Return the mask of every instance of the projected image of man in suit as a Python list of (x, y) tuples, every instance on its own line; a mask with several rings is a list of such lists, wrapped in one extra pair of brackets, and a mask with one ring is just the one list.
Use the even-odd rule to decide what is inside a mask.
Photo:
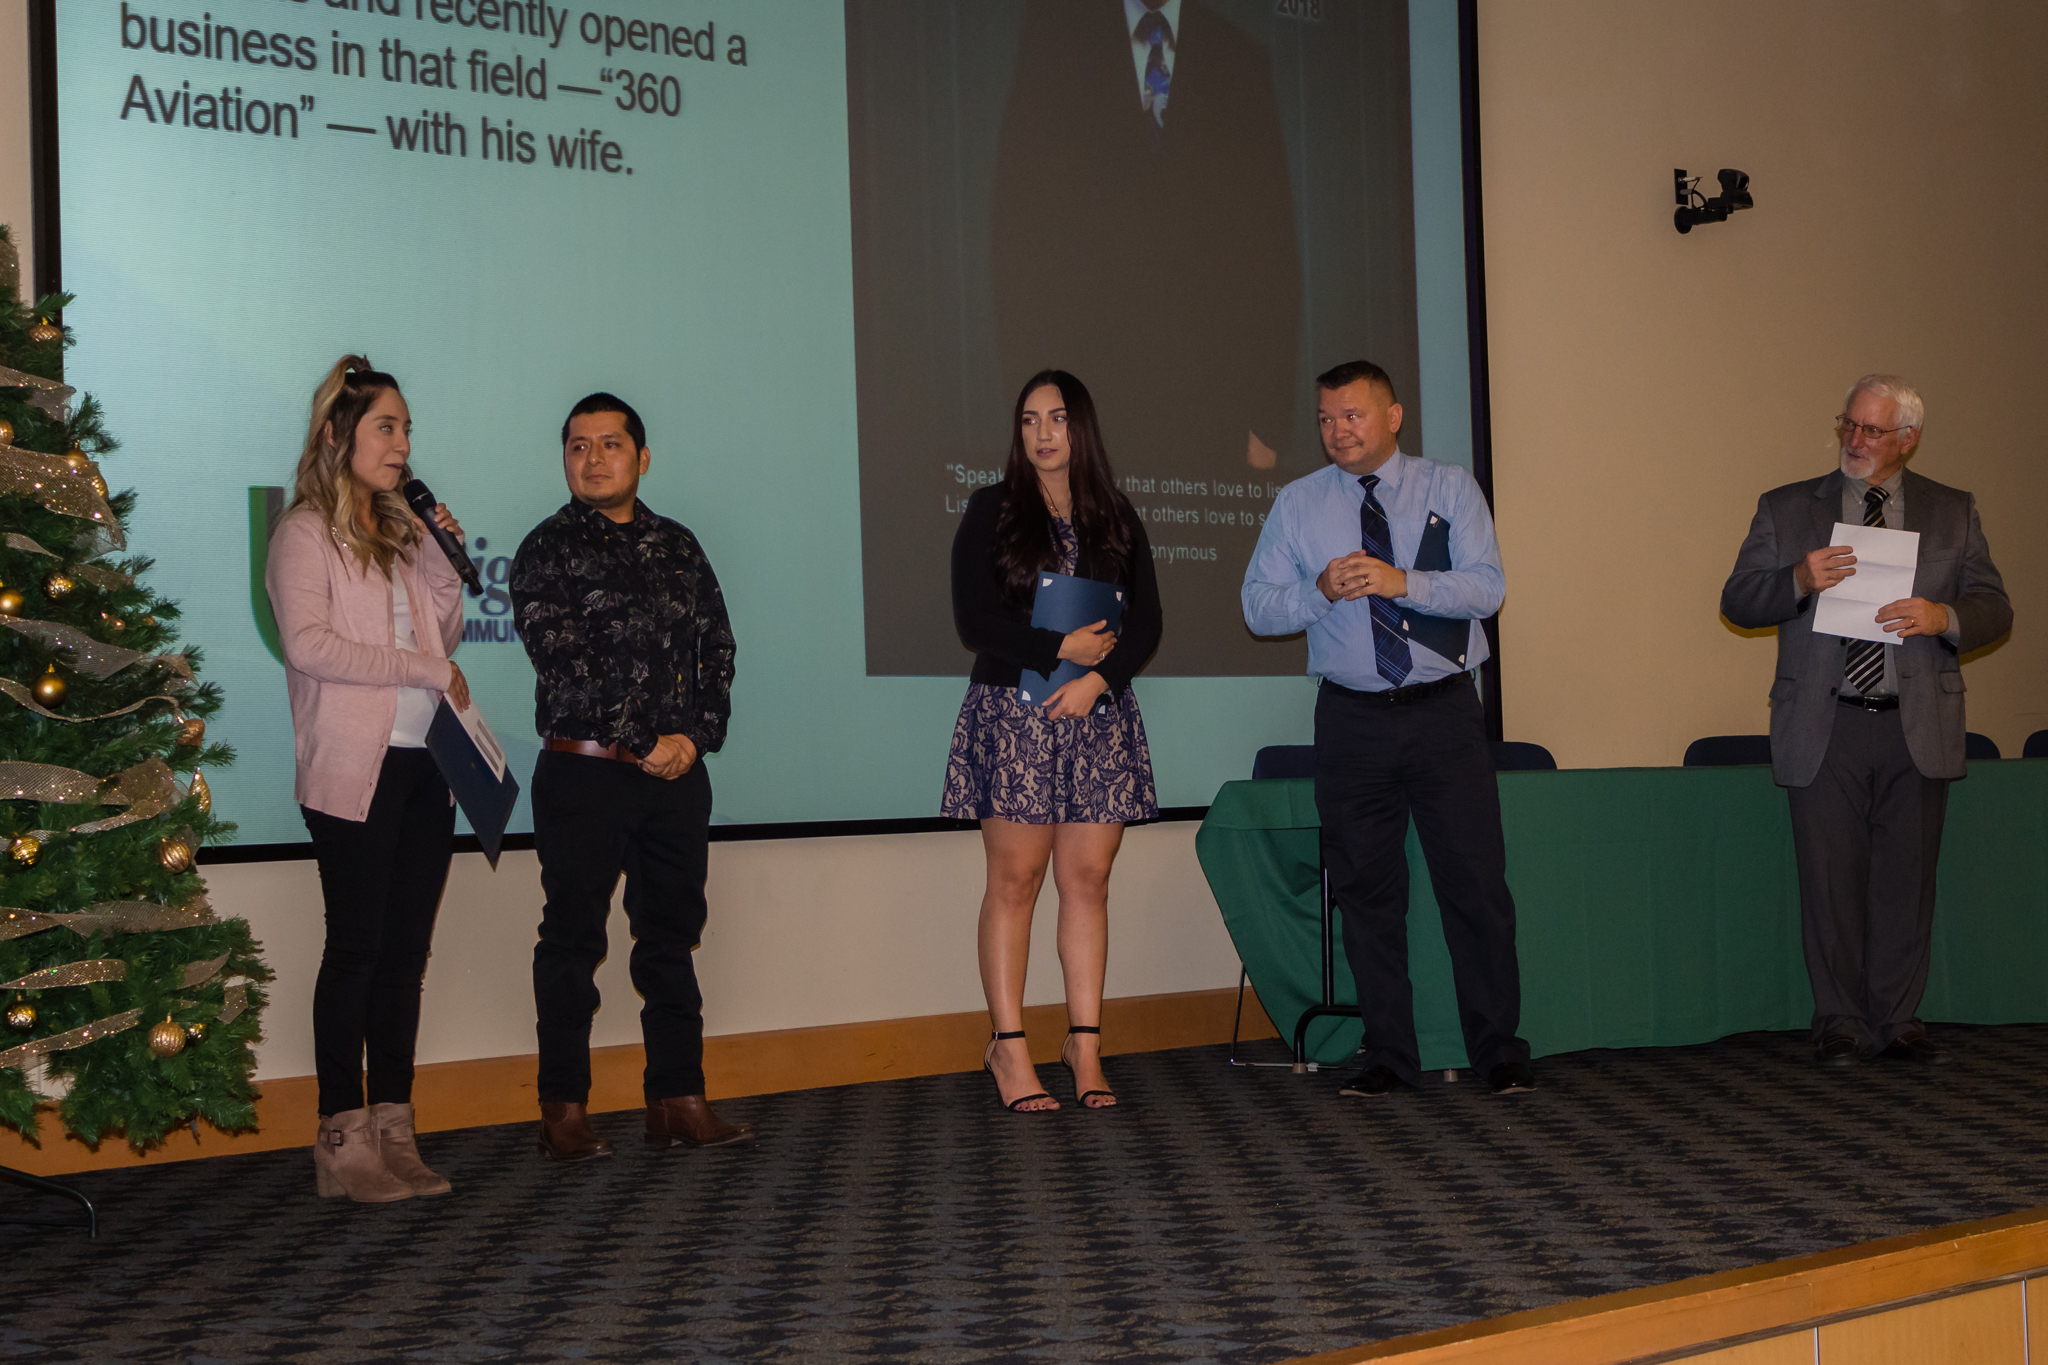
[[(1970, 494), (1920, 476), (1905, 467), (1919, 445), (1925, 405), (1899, 376), (1872, 374), (1853, 384), (1837, 424), (1839, 469), (1764, 493), (1721, 598), (1721, 613), (1737, 627), (1778, 629), (1777, 670), (1770, 693), (1773, 776), (1788, 792), (1800, 881), (1804, 950), (1815, 999), (1812, 1031), (1820, 1063), (1849, 1066), (1862, 1054), (1928, 1064), (1947, 1060), (1916, 1015), (1928, 976), (1936, 872), (1949, 781), (1966, 776), (1964, 694), (1960, 657), (2009, 631), (2013, 615)], [(1857, 573), (1851, 547), (1833, 543), (1836, 522), (1918, 533), (1912, 596), (1882, 605), (1874, 616), (1892, 642), (1855, 640), (1814, 630), (1818, 595)]]
[[(991, 218), (991, 278), (1003, 375), (1021, 377), (1049, 363), (1088, 376), (1099, 397), (1106, 439), (1134, 490), (1202, 499), (1273, 469), (1294, 433), (1302, 293), (1293, 193), (1268, 52), (1261, 42), (1197, 0), (1037, 0), (1025, 13), (996, 159)], [(1227, 598), (1258, 530), (1252, 517), (1162, 527), (1161, 595), (1186, 634), (1165, 640), (1157, 667), (1171, 673), (1230, 673), (1250, 647), (1233, 621), (1213, 608)]]

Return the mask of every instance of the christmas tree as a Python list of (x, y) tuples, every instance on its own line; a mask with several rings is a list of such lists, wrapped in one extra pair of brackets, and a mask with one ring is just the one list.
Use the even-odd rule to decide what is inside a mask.
[(205, 740), (206, 721), (222, 704), (217, 687), (197, 681), (199, 653), (177, 647), (177, 608), (143, 584), (151, 561), (124, 554), (133, 492), (110, 493), (98, 461), (116, 449), (95, 402), (63, 385), (65, 294), (22, 307), (7, 230), (0, 226), (0, 1002), (0, 1120), (35, 1141), (39, 1105), (58, 1103), (65, 1128), (91, 1145), (118, 1133), (139, 1151), (199, 1117), (229, 1132), (254, 1126), (253, 1055), (265, 970), (245, 921), (214, 918), (194, 863), (199, 844), (230, 835), (233, 827), (216, 819), (202, 769), (232, 762), (232, 750)]

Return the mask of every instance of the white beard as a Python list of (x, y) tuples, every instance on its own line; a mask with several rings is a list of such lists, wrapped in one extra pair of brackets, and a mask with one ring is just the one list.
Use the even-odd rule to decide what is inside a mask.
[(1874, 472), (1878, 464), (1874, 457), (1856, 454), (1843, 449), (1840, 454), (1840, 468), (1845, 477), (1859, 481), (1867, 481), (1868, 475)]

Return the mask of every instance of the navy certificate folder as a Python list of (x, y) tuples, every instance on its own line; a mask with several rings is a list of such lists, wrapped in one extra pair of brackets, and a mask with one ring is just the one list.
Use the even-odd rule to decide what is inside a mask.
[(475, 734), (444, 697), (436, 710), (427, 735), (427, 747), (476, 834), (490, 864), (495, 870), (507, 824), (519, 793), (519, 785), (510, 773), (502, 750), (488, 728), (475, 712)]
[[(1462, 668), (1466, 663), (1471, 624), (1468, 619), (1439, 617), (1405, 608), (1399, 610), (1403, 631), (1411, 639)], [(1448, 571), (1454, 568), (1450, 551), (1450, 521), (1432, 510), (1429, 515), (1412, 568), (1423, 571)]]
[[(1043, 571), (1038, 574), (1031, 625), (1065, 634), (1104, 620), (1109, 631), (1119, 632), (1126, 591), (1121, 585)], [(1072, 661), (1062, 660), (1050, 676), (1025, 670), (1020, 677), (1019, 696), (1027, 705), (1042, 706), (1057, 688), (1089, 671)]]

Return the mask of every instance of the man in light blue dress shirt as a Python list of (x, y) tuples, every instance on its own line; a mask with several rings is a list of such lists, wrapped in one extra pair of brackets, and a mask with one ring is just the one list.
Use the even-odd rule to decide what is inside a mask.
[(1407, 961), (1408, 875), (1404, 843), (1411, 814), (1428, 864), (1452, 961), (1468, 1059), (1500, 1094), (1535, 1089), (1528, 1044), (1519, 1037), (1520, 983), (1493, 755), (1472, 673), (1490, 654), (1480, 621), (1499, 610), (1505, 582), (1488, 504), (1467, 470), (1401, 454), (1397, 446), (1403, 411), (1387, 373), (1368, 361), (1353, 361), (1318, 376), (1319, 428), (1332, 465), (1291, 483), (1277, 497), (1245, 575), (1241, 596), (1246, 623), (1256, 635), (1308, 634), (1310, 672), (1323, 678), (1316, 707), (1314, 779), (1324, 853), (1363, 1019), (1363, 1067), (1339, 1093), (1373, 1097), (1416, 1085), (1420, 1070)]

